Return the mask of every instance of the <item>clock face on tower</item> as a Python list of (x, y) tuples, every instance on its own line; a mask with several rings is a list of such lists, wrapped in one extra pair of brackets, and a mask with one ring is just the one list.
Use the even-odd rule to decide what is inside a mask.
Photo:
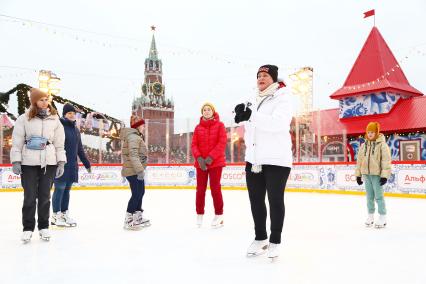
[(152, 90), (154, 94), (159, 96), (161, 95), (163, 91), (163, 87), (161, 83), (159, 82), (155, 82), (152, 86)]

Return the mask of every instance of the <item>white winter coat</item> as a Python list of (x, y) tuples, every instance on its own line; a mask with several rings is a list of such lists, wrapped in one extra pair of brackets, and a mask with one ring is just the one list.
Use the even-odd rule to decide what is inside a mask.
[[(64, 147), (65, 135), (63, 127), (57, 115), (51, 115), (42, 120), (37, 116), (30, 120), (28, 120), (28, 110), (26, 113), (18, 117), (15, 123), (12, 136), (12, 146), (10, 154), (11, 162), (21, 162), (22, 165), (46, 167), (44, 165), (57, 165), (58, 162), (66, 162), (66, 155)], [(35, 150), (27, 149), (25, 142), (27, 140), (32, 136), (42, 136), (48, 139), (50, 143), (45, 150)]]
[(245, 161), (255, 164), (262, 165), (273, 165), (287, 167), (292, 167), (293, 160), (292, 147), (292, 142), (290, 132), (290, 127), (295, 107), (293, 98), (291, 94), (287, 94), (285, 88), (280, 88), (271, 96), (266, 98), (264, 102), (260, 105), (259, 109), (255, 99), (252, 99), (250, 108), (252, 112), (250, 119), (244, 123), (245, 127), (245, 133), (244, 137), (246, 146)]

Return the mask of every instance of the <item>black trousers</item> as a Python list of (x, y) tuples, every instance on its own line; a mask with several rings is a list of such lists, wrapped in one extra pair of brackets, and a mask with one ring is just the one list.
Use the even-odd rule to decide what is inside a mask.
[(267, 210), (265, 202), (266, 193), (268, 194), (269, 206), (270, 211), (271, 229), (270, 242), (278, 244), (281, 243), (281, 235), (283, 227), (285, 213), (284, 196), (284, 191), (291, 168), (271, 165), (263, 165), (261, 173), (255, 173), (251, 172), (252, 164), (247, 162), (245, 170), (246, 172), (246, 181), (251, 205), (251, 209), (255, 227), (255, 240), (266, 240), (268, 236), (267, 235), (266, 226)]
[(50, 191), (52, 187), (56, 171), (57, 166), (49, 165), (45, 168), (41, 168), (40, 166), (27, 166), (23, 165), (22, 168), (21, 183), (24, 190), (24, 200), (22, 210), (23, 231), (34, 231), (35, 227), (35, 216), (36, 208), (37, 206), (38, 218), (38, 230), (49, 228), (50, 198)]

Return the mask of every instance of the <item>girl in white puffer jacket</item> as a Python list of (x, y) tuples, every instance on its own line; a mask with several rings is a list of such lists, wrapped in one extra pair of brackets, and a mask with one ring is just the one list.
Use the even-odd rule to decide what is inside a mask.
[(31, 108), (22, 115), (17, 118), (12, 135), (12, 148), (10, 154), (14, 174), (21, 175), (21, 181), (24, 191), (24, 198), (22, 212), (23, 231), (22, 242), (29, 242), (35, 227), (35, 212), (37, 205), (38, 217), (38, 228), (40, 236), (43, 240), (50, 240), (49, 225), (50, 201), (50, 191), (55, 177), (59, 177), (63, 174), (66, 161), (64, 146), (65, 137), (64, 130), (56, 111), (51, 105), (49, 101), (49, 95), (38, 89), (32, 88), (30, 96)]

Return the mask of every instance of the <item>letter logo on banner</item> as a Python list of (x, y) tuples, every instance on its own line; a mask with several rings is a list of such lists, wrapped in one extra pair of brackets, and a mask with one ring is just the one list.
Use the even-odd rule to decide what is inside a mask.
[(297, 169), (293, 168), (290, 173), (290, 176), (287, 184), (293, 186), (319, 186), (319, 173), (317, 169), (305, 169), (307, 170)]
[(15, 175), (12, 171), (11, 168), (3, 168), (3, 169), (1, 172), (1, 187), (4, 188), (12, 188), (21, 187), (21, 178), (19, 175)]
[(342, 169), (336, 168), (336, 185), (337, 189), (341, 188), (343, 189), (349, 187), (354, 187), (359, 188), (359, 185), (356, 183), (355, 168), (351, 169)]
[(401, 189), (416, 189), (418, 193), (419, 192), (426, 192), (426, 169), (417, 169), (419, 170), (414, 169), (408, 170), (403, 169), (398, 172), (398, 187)]
[(149, 169), (147, 172), (147, 180), (150, 185), (161, 185), (165, 186), (170, 185), (189, 185), (193, 184), (193, 179), (189, 176), (191, 171), (194, 167), (186, 166), (173, 167), (171, 166), (157, 166), (153, 167), (149, 167)]
[(245, 168), (241, 166), (228, 166), (223, 169), (221, 183), (224, 186), (238, 186), (245, 187), (246, 185), (246, 179)]
[(123, 184), (121, 174), (121, 167), (117, 166), (101, 166), (97, 167), (93, 167), (92, 173), (87, 173), (86, 170), (80, 168), (79, 175), (79, 185), (82, 186), (122, 186)]

